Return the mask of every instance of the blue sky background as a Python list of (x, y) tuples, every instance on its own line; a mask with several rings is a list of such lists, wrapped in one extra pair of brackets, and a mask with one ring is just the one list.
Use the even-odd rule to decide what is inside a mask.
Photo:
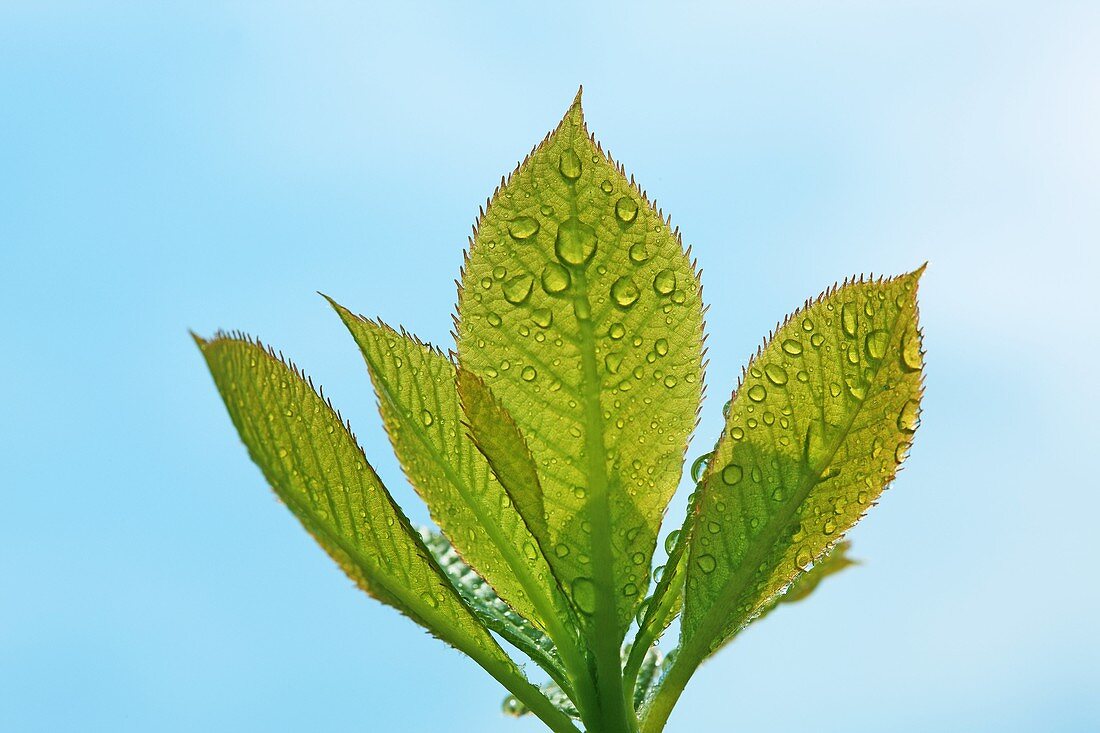
[(710, 342), (709, 392), (696, 447), (714, 442), (723, 398), (758, 339), (807, 296), (852, 272), (898, 273), (930, 260), (920, 293), (929, 362), (924, 420), (905, 472), (852, 539), (863, 565), (829, 582), (809, 602), (780, 610), (699, 671), (670, 722), (669, 732), (708, 731), (1083, 731), (1100, 729), (1100, 590), (1097, 585), (1098, 320), (1095, 312), (1100, 236), (1100, 11), (1096, 2), (822, 2), (630, 4), (597, 8), (584, 3), (92, 3), (0, 2), (0, 381), (6, 389), (0, 413), (0, 731), (538, 731), (498, 713), (502, 690), (476, 667), (354, 589), (270, 494), (239, 444), (186, 329), (245, 328), (285, 350), (321, 382), (354, 424), (374, 464), (415, 519), (426, 517), (392, 458), (356, 348), (315, 290), (446, 346), (456, 275), (472, 217), (497, 181), (558, 119), (582, 82), (589, 125), (673, 216), (703, 264)]

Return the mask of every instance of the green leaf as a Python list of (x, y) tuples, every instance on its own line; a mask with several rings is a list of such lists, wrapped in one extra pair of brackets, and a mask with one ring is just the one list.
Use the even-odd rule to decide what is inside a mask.
[[(445, 355), (416, 339), (380, 323), (364, 319), (333, 303), (364, 355), (378, 398), (381, 415), (398, 457), (410, 481), (427, 504), (433, 518), (465, 561), (483, 576), (507, 604), (548, 633), (566, 654), (575, 646), (575, 632), (568, 627), (568, 604), (550, 580), (551, 573), (541, 550), (487, 462), (467, 434), (456, 388), (456, 368)], [(572, 665), (575, 671), (584, 666), (577, 658)]]
[(458, 305), (457, 346), (460, 363), (483, 380), (515, 420), (539, 469), (555, 570), (582, 617), (595, 652), (604, 697), (620, 688), (619, 645), (648, 584), (648, 569), (663, 512), (678, 483), (687, 442), (700, 403), (702, 375), (702, 310), (697, 275), (676, 231), (587, 132), (578, 95), (558, 127), (536, 148), (492, 197), (476, 227), (463, 274)]
[(220, 336), (208, 341), (195, 337), (234, 423), (251, 456), (277, 495), (345, 572), (368, 594), (398, 609), (444, 641), (468, 655), (551, 722), (555, 730), (573, 730), (526, 680), (454, 589), (373, 470), (351, 432), (331, 406), (295, 368), (258, 343), (243, 336)]
[(656, 712), (659, 720), (699, 662), (765, 609), (788, 586), (826, 554), (875, 501), (894, 476), (909, 447), (919, 416), (922, 358), (915, 294), (922, 269), (896, 279), (854, 282), (832, 290), (790, 317), (753, 359), (732, 400), (724, 429), (702, 480), (690, 545), (678, 667), (670, 672), (670, 690)]
[(444, 535), (422, 528), (419, 533), (426, 546), (465, 602), (473, 611), (483, 626), (495, 632), (529, 657), (550, 674), (558, 684), (568, 689), (570, 683), (551, 639), (539, 629), (517, 613), (498, 597), (494, 590), (458, 554)]

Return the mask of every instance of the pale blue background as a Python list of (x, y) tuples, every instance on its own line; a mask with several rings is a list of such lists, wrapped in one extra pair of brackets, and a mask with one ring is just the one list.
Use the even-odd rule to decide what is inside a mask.
[(283, 349), (315, 376), (352, 420), (377, 468), (417, 519), (425, 517), (391, 457), (356, 349), (315, 289), (446, 345), (461, 251), (479, 202), (558, 118), (583, 82), (589, 125), (673, 216), (698, 255), (710, 304), (710, 392), (696, 446), (713, 442), (721, 404), (745, 358), (777, 320), (809, 295), (854, 271), (899, 272), (931, 260), (920, 294), (928, 355), (926, 414), (906, 471), (853, 538), (864, 565), (832, 581), (807, 603), (776, 613), (699, 672), (670, 723), (670, 732), (1092, 731), (1100, 728), (1097, 560), (1097, 248), (1100, 244), (1100, 13), (1098, 3), (798, 2), (585, 8), (586, 3), (480, 4), (7, 2), (0, 3), (0, 303), (3, 321), (0, 424), (0, 731), (536, 731), (497, 712), (502, 690), (473, 665), (354, 590), (270, 494), (236, 438), (186, 329), (245, 328)]

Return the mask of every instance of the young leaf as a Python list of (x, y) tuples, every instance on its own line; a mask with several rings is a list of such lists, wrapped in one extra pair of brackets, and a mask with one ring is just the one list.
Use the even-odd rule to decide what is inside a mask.
[(336, 562), (368, 594), (400, 610), (442, 640), (467, 654), (547, 720), (558, 731), (576, 730), (531, 685), (467, 607), (428, 552), (371, 467), (347, 426), (298, 370), (255, 341), (242, 336), (219, 336), (212, 340), (196, 339), (243, 443), (278, 496)]
[(459, 594), (474, 613), (483, 626), (495, 632), (533, 660), (554, 679), (556, 683), (566, 689), (570, 688), (568, 677), (551, 639), (502, 601), (489, 584), (474, 571), (458, 554), (444, 535), (421, 528), (420, 535), (432, 556), (444, 571)]
[[(455, 367), (445, 355), (413, 338), (381, 324), (356, 316), (336, 303), (332, 303), (362, 351), (379, 400), (379, 408), (396, 453), (411, 483), (428, 505), (434, 519), (464, 559), (484, 577), (506, 603), (547, 632), (567, 655), (573, 651), (575, 634), (567, 625), (568, 614), (565, 599), (549, 581), (551, 574), (541, 550), (486, 461), (466, 433), (455, 384)], [(577, 651), (571, 667), (577, 672), (583, 667)]]
[(462, 277), (458, 307), (457, 346), (460, 363), (483, 380), (516, 421), (539, 470), (556, 570), (576, 607), (580, 609), (594, 644), (603, 695), (611, 698), (621, 688), (619, 646), (648, 582), (648, 570), (662, 514), (678, 483), (686, 444), (699, 405), (702, 376), (702, 312), (698, 279), (678, 235), (586, 131), (579, 94), (561, 122), (496, 191), (477, 225)]
[(668, 710), (697, 664), (766, 608), (787, 586), (822, 557), (863, 514), (893, 478), (908, 449), (919, 418), (922, 358), (915, 293), (922, 269), (896, 279), (853, 282), (828, 293), (789, 318), (751, 362), (733, 398), (724, 429), (702, 480), (690, 546), (679, 658), (653, 707), (644, 731), (658, 731)]

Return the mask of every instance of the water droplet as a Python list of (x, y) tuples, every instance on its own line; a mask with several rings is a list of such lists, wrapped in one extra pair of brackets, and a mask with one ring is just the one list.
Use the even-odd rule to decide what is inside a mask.
[(824, 343), (825, 339), (823, 335), (819, 333), (814, 333), (811, 337), (810, 341), (813, 347), (818, 348)]
[(723, 482), (728, 485), (733, 486), (740, 482), (743, 476), (743, 470), (741, 466), (736, 464), (731, 463), (724, 468), (721, 475)]
[(700, 570), (708, 574), (714, 571), (717, 565), (715, 558), (709, 554), (703, 554), (697, 558), (696, 563)]
[(748, 395), (751, 400), (755, 402), (761, 402), (767, 397), (767, 390), (763, 385), (755, 384), (748, 391)]
[(885, 355), (889, 342), (889, 333), (884, 330), (874, 330), (867, 334), (865, 341), (866, 352), (869, 358), (875, 361), (881, 360)]
[(785, 497), (785, 493), (783, 487), (778, 487), (773, 490), (771, 497), (774, 501), (780, 502), (783, 501)]
[(902, 345), (902, 365), (909, 371), (915, 371), (920, 369), (922, 365), (922, 356), (920, 350), (920, 343), (918, 335), (914, 332), (910, 332), (903, 338)]
[(574, 580), (572, 584), (572, 593), (573, 599), (580, 611), (587, 614), (593, 614), (595, 610), (596, 592), (595, 585), (592, 580), (588, 578), (581, 577)]
[(791, 356), (797, 356), (801, 355), (803, 351), (803, 347), (801, 342), (793, 339), (785, 339), (782, 344), (782, 348), (785, 353)]
[(622, 363), (623, 359), (622, 355), (617, 352), (609, 352), (605, 358), (605, 366), (608, 372), (612, 374), (618, 373)]
[(541, 276), (541, 281), (543, 289), (549, 294), (558, 294), (565, 291), (569, 287), (571, 280), (570, 274), (566, 268), (559, 264), (551, 262), (544, 266)]
[(536, 218), (525, 216), (520, 216), (509, 223), (508, 228), (510, 236), (517, 241), (523, 241), (528, 239), (539, 231), (540, 225)]
[(781, 367), (774, 364), (767, 364), (764, 368), (764, 372), (769, 381), (778, 387), (786, 384), (788, 380), (788, 373)]
[(527, 707), (514, 696), (510, 695), (504, 699), (502, 706), (502, 712), (507, 715), (513, 717), (520, 717), (527, 712)]
[(548, 328), (553, 322), (553, 315), (549, 308), (537, 308), (532, 313), (532, 319), (535, 324), (541, 328)]
[(690, 470), (690, 474), (693, 482), (698, 483), (702, 480), (703, 474), (713, 453), (705, 453), (697, 458), (693, 463)]
[(438, 608), (439, 602), (435, 595), (429, 592), (423, 592), (420, 597), (423, 602), (432, 608)]
[(576, 181), (581, 175), (583, 166), (580, 158), (574, 150), (568, 149), (562, 153), (559, 157), (558, 169), (563, 178), (570, 182)]
[(832, 519), (827, 519), (824, 524), (822, 530), (824, 535), (831, 535), (835, 533), (837, 527), (836, 522)]
[(802, 326), (803, 330), (807, 332), (811, 332), (814, 330), (814, 326), (813, 322), (809, 318), (805, 318), (802, 322)]
[(670, 269), (663, 269), (654, 276), (653, 283), (653, 287), (656, 292), (661, 295), (667, 295), (673, 292), (676, 287), (676, 274)]
[(871, 457), (876, 458), (880, 455), (883, 447), (883, 441), (877, 437), (873, 439), (871, 450)]
[(610, 194), (613, 190), (612, 184), (609, 179), (604, 179), (600, 185), (601, 190), (606, 194)]
[(861, 381), (856, 379), (848, 378), (844, 380), (849, 394), (853, 399), (862, 401), (866, 396), (866, 389), (867, 385)]
[(421, 420), (424, 426), (430, 426), (434, 423), (434, 418), (432, 414), (429, 410), (425, 409), (421, 411)]
[(637, 586), (633, 583), (628, 583), (624, 585), (622, 592), (624, 596), (628, 597), (632, 597), (638, 595), (638, 590)]
[(623, 196), (616, 201), (615, 208), (616, 217), (621, 221), (628, 224), (634, 221), (637, 215), (638, 209), (637, 203), (631, 198), (627, 196)]
[(594, 228), (575, 217), (571, 217), (562, 222), (558, 229), (555, 242), (555, 251), (558, 258), (567, 264), (577, 266), (586, 264), (593, 256), (597, 247), (597, 236)]
[(910, 399), (904, 404), (899, 413), (897, 420), (897, 425), (900, 430), (910, 433), (915, 431), (919, 420), (919, 405), (916, 400)]
[(668, 354), (669, 347), (667, 339), (662, 337), (657, 339), (654, 344), (654, 349), (656, 354), (663, 357)]
[(535, 546), (531, 541), (528, 540), (523, 542), (523, 551), (528, 560), (535, 560), (538, 556), (537, 550)]
[(632, 262), (636, 264), (641, 264), (649, 260), (650, 255), (647, 246), (644, 242), (637, 242), (632, 244), (629, 250), (629, 256)]
[(904, 441), (897, 445), (894, 456), (896, 463), (900, 464), (904, 461), (912, 444)]
[(841, 321), (843, 330), (846, 336), (853, 338), (857, 335), (858, 315), (855, 305), (851, 303), (845, 303), (842, 307)]
[[(494, 312), (490, 312), (486, 317), (486, 319), (491, 326), (495, 327), (499, 327), (502, 323), (502, 319), (498, 314)], [(400, 367), (400, 364), (397, 365)]]
[(510, 303), (517, 305), (524, 303), (529, 297), (531, 293), (533, 285), (533, 277), (527, 273), (523, 273), (512, 278), (505, 283), (502, 288), (505, 299)]
[(741, 440), (744, 436), (744, 429), (738, 426), (730, 429), (730, 436), (735, 440)]
[(680, 536), (680, 530), (673, 530), (666, 538), (664, 544), (664, 548), (667, 554), (671, 554), (673, 551)]
[(621, 322), (615, 322), (610, 327), (608, 333), (609, 337), (614, 340), (621, 340), (625, 334), (625, 328)]
[(624, 276), (617, 279), (611, 286), (611, 295), (616, 304), (623, 308), (628, 308), (634, 304), (638, 299), (640, 295), (639, 290), (633, 281), (629, 276)]
[(795, 559), (795, 564), (798, 569), (805, 569), (811, 563), (813, 558), (809, 548), (804, 546), (798, 550)]
[(564, 558), (570, 554), (570, 549), (567, 545), (559, 543), (555, 548), (555, 555), (560, 558)]
[(537, 370), (533, 367), (528, 365), (524, 367), (521, 371), (521, 378), (525, 381), (530, 382), (536, 379), (537, 375)]

